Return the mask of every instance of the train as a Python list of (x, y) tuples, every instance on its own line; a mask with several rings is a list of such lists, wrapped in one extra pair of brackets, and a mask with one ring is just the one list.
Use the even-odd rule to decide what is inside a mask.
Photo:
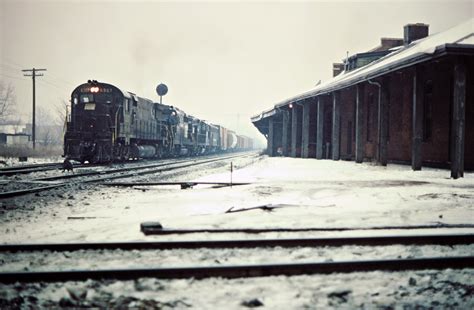
[(90, 80), (78, 86), (72, 91), (70, 111), (67, 116), (66, 131), (64, 137), (64, 157), (83, 163), (106, 163), (139, 159), (144, 158), (165, 158), (183, 156), (195, 156), (220, 152), (243, 151), (253, 149), (253, 139), (242, 135), (220, 125), (216, 125), (188, 114), (174, 106), (160, 103), (138, 96), (134, 93), (123, 90), (114, 85), (94, 80)]

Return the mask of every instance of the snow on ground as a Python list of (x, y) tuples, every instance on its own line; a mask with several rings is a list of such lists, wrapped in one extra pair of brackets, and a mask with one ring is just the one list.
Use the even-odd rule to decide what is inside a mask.
[[(252, 182), (250, 185), (216, 188), (209, 186), (197, 186), (192, 189), (181, 190), (179, 186), (154, 186), (129, 188), (100, 187), (90, 191), (81, 191), (50, 197), (34, 196), (30, 201), (21, 199), (16, 202), (25, 206), (36, 204), (47, 206), (25, 214), (21, 220), (11, 220), (11, 210), (2, 216), (4, 234), (0, 238), (0, 242), (119, 241), (131, 240), (176, 239), (176, 236), (144, 236), (140, 231), (140, 223), (146, 221), (160, 221), (165, 228), (186, 229), (201, 228), (344, 227), (361, 227), (393, 225), (423, 225), (441, 223), (455, 224), (460, 223), (473, 224), (474, 214), (474, 175), (468, 172), (463, 179), (453, 180), (448, 178), (449, 172), (445, 170), (425, 169), (420, 172), (414, 172), (407, 166), (392, 165), (381, 167), (366, 163), (360, 165), (345, 161), (313, 160), (265, 157), (239, 170), (239, 161), (233, 164), (237, 166), (233, 174), (233, 182)], [(229, 167), (221, 167), (218, 174), (206, 175), (206, 169), (215, 172), (210, 166), (200, 167), (196, 176), (192, 173), (170, 177), (175, 181), (201, 181), (230, 182)], [(237, 209), (253, 207), (263, 205), (280, 205), (271, 212), (258, 210), (230, 213), (224, 213), (231, 208)], [(208, 238), (210, 234), (201, 234), (182, 238)], [(373, 230), (366, 232), (359, 231), (345, 234), (374, 234)], [(323, 235), (319, 233), (300, 233), (301, 236)], [(160, 180), (171, 180), (165, 175), (157, 175)], [(450, 231), (473, 231), (468, 229), (450, 230)], [(411, 235), (419, 231), (407, 231)], [(67, 217), (84, 218), (74, 220)], [(224, 238), (231, 236), (219, 235)]]
[[(325, 227), (357, 227), (406, 225), (451, 224), (474, 224), (474, 174), (468, 172), (463, 179), (451, 180), (447, 170), (427, 169), (414, 173), (409, 166), (391, 165), (386, 167), (342, 161), (284, 158), (264, 157), (234, 160), (233, 182), (252, 182), (248, 185), (219, 188), (201, 185), (182, 191), (179, 186), (122, 188), (97, 186), (73, 187), (70, 192), (58, 191), (3, 201), (0, 219), (2, 233), (0, 243), (33, 242), (73, 242), (151, 240), (277, 238), (397, 234), (473, 233), (474, 229), (451, 229), (325, 232), (247, 234), (216, 234), (206, 233), (187, 235), (144, 236), (139, 230), (141, 221), (160, 221), (166, 229), (220, 228)], [(218, 278), (199, 280), (170, 280), (142, 279), (135, 281), (91, 281), (60, 284), (19, 284), (0, 287), (0, 300), (8, 300), (8, 306), (16, 303), (47, 306), (150, 307), (212, 309), (237, 309), (261, 304), (267, 309), (361, 308), (418, 306), (429, 307), (473, 309), (474, 269), (454, 270), (385, 273), (381, 272), (286, 277), (270, 277), (228, 280)], [(103, 251), (101, 255), (88, 251), (60, 254), (47, 252), (0, 257), (3, 267), (12, 270), (26, 269), (37, 270), (45, 265), (66, 268), (71, 261), (79, 267), (137, 266), (143, 263), (151, 266), (207, 264), (212, 262), (217, 265), (282, 262), (459, 255), (473, 255), (473, 245), (450, 247), (435, 246), (411, 247), (393, 246), (372, 248), (351, 246), (336, 248), (261, 249), (180, 251)], [(203, 181), (226, 182), (230, 180), (230, 161), (223, 165), (217, 163), (201, 166), (196, 171), (163, 173), (142, 178), (151, 181)], [(230, 209), (248, 208), (263, 205), (279, 206), (271, 212), (258, 209), (244, 212), (224, 213)], [(74, 290), (87, 293), (85, 298), (75, 298)]]

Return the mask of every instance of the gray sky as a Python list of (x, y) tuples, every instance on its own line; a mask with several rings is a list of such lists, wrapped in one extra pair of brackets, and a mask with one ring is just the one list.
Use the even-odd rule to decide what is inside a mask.
[(431, 34), (445, 30), (474, 16), (473, 2), (452, 0), (440, 1), (340, 1), (274, 2), (224, 1), (214, 2), (111, 1), (20, 1), (0, 0), (0, 79), (11, 83), (15, 86), (19, 111), (27, 120), (31, 114), (31, 78), (24, 78), (20, 70), (34, 67), (48, 69), (37, 82), (37, 105), (55, 113), (55, 107), (63, 100), (68, 100), (74, 87), (90, 79), (107, 82), (146, 98), (158, 101), (155, 88), (161, 81), (169, 86), (169, 93), (164, 98), (164, 103), (175, 105), (190, 114), (255, 137), (260, 136), (248, 118), (271, 107), (277, 102), (311, 88), (320, 80), (328, 80), (332, 74), (332, 63), (341, 61), (346, 55), (366, 51), (378, 45), (381, 37), (403, 37), (403, 24), (418, 22), (429, 23)]

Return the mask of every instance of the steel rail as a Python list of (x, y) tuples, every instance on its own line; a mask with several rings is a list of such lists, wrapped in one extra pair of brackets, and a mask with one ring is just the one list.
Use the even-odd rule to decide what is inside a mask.
[(126, 167), (122, 168), (118, 168), (111, 170), (91, 171), (74, 174), (45, 177), (34, 179), (40, 181), (53, 181), (69, 179), (81, 177), (85, 176), (84, 177), (96, 175), (104, 175), (109, 174), (129, 171), (137, 169), (143, 169), (154, 168), (188, 161), (190, 160), (183, 160), (179, 161), (173, 162), (168, 162), (155, 164), (140, 166)]
[[(106, 180), (110, 180), (130, 177), (167, 171), (184, 168), (197, 165), (224, 160), (247, 155), (249, 154), (239, 154), (225, 157), (218, 157), (203, 160), (197, 159), (179, 161), (178, 163), (174, 162), (170, 163), (163, 163), (145, 166), (121, 168), (112, 170), (88, 173), (63, 176), (53, 177), (34, 179), (34, 181), (49, 181), (61, 179), (81, 177), (87, 175), (105, 175), (114, 174), (127, 171), (133, 171), (132, 173), (116, 175), (114, 176), (105, 176), (87, 180), (83, 180), (75, 182), (63, 182), (65, 183), (51, 185), (5, 192), (0, 193), (0, 199), (14, 197), (29, 194), (72, 184), (80, 184), (101, 182)], [(169, 166), (171, 167), (154, 169), (153, 167), (164, 167)], [(192, 161), (188, 164), (180, 164)], [(151, 170), (139, 171), (144, 169), (149, 169)]]
[[(241, 153), (240, 155), (236, 155), (218, 158), (207, 159), (201, 161), (195, 160), (188, 164), (179, 164), (171, 163), (165, 166), (171, 166), (169, 167), (147, 170), (139, 172), (135, 171), (131, 173), (115, 176), (111, 176), (101, 177), (94, 179), (82, 181), (79, 183), (94, 183), (109, 180), (124, 178), (156, 173), (163, 172), (195, 166), (214, 162), (224, 160), (230, 159), (243, 156)], [(178, 164), (180, 166), (174, 166)], [(144, 169), (143, 167), (139, 169)]]
[(47, 171), (51, 170), (60, 169), (62, 166), (62, 164), (55, 164), (53, 165), (50, 164), (46, 165), (39, 165), (36, 167), (28, 168), (24, 168), (16, 167), (16, 169), (12, 169), (5, 171), (0, 171), (0, 176), (8, 176), (20, 174), (26, 174), (36, 172)]
[[(227, 158), (239, 157), (245, 154), (240, 153), (239, 155), (235, 155), (224, 157), (215, 156), (210, 159), (202, 158), (204, 159), (194, 157), (187, 159), (163, 162), (153, 164), (128, 167), (120, 168), (111, 170), (99, 171), (94, 171), (86, 172), (78, 174), (72, 174), (60, 176), (55, 176), (39, 178), (34, 180), (41, 181), (53, 181), (67, 179), (75, 178), (84, 176), (99, 175), (104, 175), (122, 172), (133, 171), (139, 169), (151, 169), (166, 166), (183, 163), (192, 162), (196, 162), (202, 160), (223, 160)], [(133, 173), (130, 175), (133, 176)]]
[(199, 185), (206, 185), (229, 186), (248, 185), (252, 183), (244, 182), (231, 182), (233, 183), (227, 182), (199, 182), (190, 181), (186, 182), (113, 182), (101, 183), (101, 185), (121, 187), (144, 186), (160, 186), (173, 185), (190, 186), (188, 187)]
[(474, 244), (474, 234), (440, 234), (438, 235), (418, 235), (396, 236), (354, 237), (309, 238), (281, 239), (220, 240), (167, 241), (155, 242), (116, 242), (94, 243), (46, 243), (14, 244), (4, 244), (0, 245), (0, 252), (12, 252), (55, 251), (57, 252), (85, 250), (151, 250), (188, 249), (211, 248), (250, 248), (283, 247), (287, 248), (296, 247), (322, 247), (326, 246), (331, 247), (355, 245), (364, 246), (409, 245), (449, 245)]
[[(1, 172), (0, 170), (0, 176), (8, 176), (20, 174), (27, 174), (37, 172), (47, 171), (59, 169), (60, 171), (63, 167), (63, 163), (57, 163), (53, 164), (37, 165), (36, 167), (28, 168), (12, 169), (7, 171)], [(95, 167), (100, 165), (92, 164), (76, 164), (78, 165), (74, 165), (74, 169), (78, 168), (91, 167)], [(34, 180), (41, 180), (41, 178), (37, 179)]]
[(27, 194), (39, 192), (56, 188), (62, 187), (68, 184), (53, 184), (55, 185), (50, 185), (34, 187), (34, 188), (16, 190), (5, 192), (1, 192), (0, 195), (0, 199), (15, 197)]
[(283, 227), (277, 228), (244, 228), (214, 229), (210, 228), (194, 229), (164, 229), (160, 227), (154, 227), (146, 225), (146, 223), (142, 223), (141, 230), (145, 235), (157, 235), (180, 234), (205, 233), (245, 233), (252, 234), (278, 232), (300, 232), (323, 231), (347, 231), (370, 230), (403, 230), (426, 229), (453, 228), (474, 228), (474, 224), (450, 224), (422, 225), (389, 226), (355, 227), (317, 227), (295, 228), (287, 228)]
[(199, 279), (214, 277), (218, 277), (230, 279), (235, 278), (260, 277), (284, 275), (288, 276), (318, 274), (345, 273), (379, 271), (395, 272), (413, 270), (433, 270), (474, 268), (474, 256), (464, 256), (462, 257), (437, 257), (410, 259), (369, 260), (310, 263), (249, 265), (188, 267), (156, 268), (128, 269), (82, 270), (58, 271), (16, 272), (8, 272), (0, 273), (0, 283), (8, 284), (20, 282), (24, 283), (39, 282), (58, 282), (113, 279), (118, 280), (132, 280), (140, 278), (179, 279), (186, 279), (190, 278)]
[(0, 168), (0, 174), (6, 171), (17, 170), (22, 170), (36, 168), (50, 166), (58, 166), (63, 164), (61, 163), (57, 162), (59, 163), (51, 163), (37, 164), (21, 165), (17, 165), (8, 167), (4, 167)]

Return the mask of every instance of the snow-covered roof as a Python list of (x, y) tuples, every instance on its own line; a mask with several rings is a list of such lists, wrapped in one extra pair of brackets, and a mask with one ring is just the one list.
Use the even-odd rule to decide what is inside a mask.
[(252, 123), (253, 122), (256, 122), (264, 118), (266, 118), (274, 115), (276, 112), (274, 108), (272, 108), (267, 110), (266, 110), (258, 115), (255, 116), (251, 118)]
[[(428, 60), (438, 53), (445, 52), (447, 47), (463, 47), (468, 48), (471, 53), (474, 52), (474, 17), (463, 23), (443, 32), (438, 33), (416, 41), (414, 41), (407, 46), (393, 51), (389, 54), (363, 67), (347, 72), (343, 72), (331, 79), (318, 85), (313, 89), (287, 99), (276, 104), (275, 109), (297, 101), (342, 89), (356, 84), (417, 63)], [(251, 122), (256, 122), (263, 118), (270, 116), (269, 110), (253, 117)]]

